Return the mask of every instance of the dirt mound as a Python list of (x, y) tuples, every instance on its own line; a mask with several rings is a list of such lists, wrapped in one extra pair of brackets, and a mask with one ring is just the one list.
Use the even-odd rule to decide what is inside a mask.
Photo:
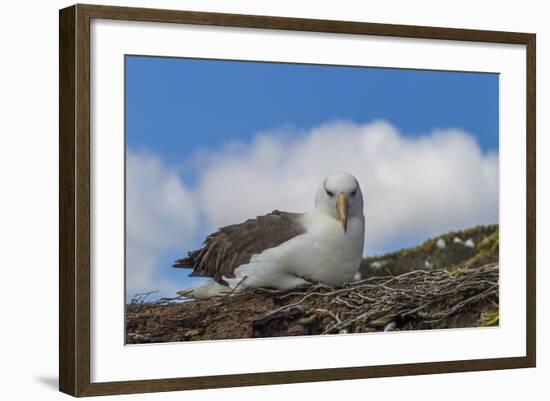
[(365, 258), (361, 264), (360, 272), (363, 278), (390, 275), (398, 275), (416, 270), (424, 270), (443, 269), (451, 271), (465, 267), (474, 267), (499, 261), (499, 228), (497, 224), (488, 226), (480, 226), (461, 231), (450, 232), (428, 240), (418, 246), (379, 256)]

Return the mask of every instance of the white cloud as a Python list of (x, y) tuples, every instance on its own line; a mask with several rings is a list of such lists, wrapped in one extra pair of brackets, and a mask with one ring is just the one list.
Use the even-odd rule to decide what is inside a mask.
[(324, 176), (333, 171), (346, 170), (358, 178), (366, 198), (365, 213), (367, 221), (366, 252), (370, 254), (388, 250), (388, 246), (401, 238), (421, 238), (442, 233), (451, 229), (498, 221), (498, 156), (494, 154), (483, 154), (474, 137), (459, 129), (436, 130), (427, 135), (418, 137), (405, 137), (387, 122), (380, 121), (362, 125), (345, 122), (334, 122), (295, 136), (262, 134), (250, 144), (214, 152), (207, 159), (203, 158), (197, 196), (211, 229), (227, 224), (238, 222), (251, 216), (266, 213), (276, 208), (291, 211), (306, 211), (311, 209), (315, 191)]
[(127, 291), (128, 295), (157, 289), (163, 293), (174, 293), (178, 290), (172, 282), (161, 278), (158, 266), (164, 252), (171, 247), (180, 246), (190, 239), (197, 227), (198, 217), (198, 209), (192, 193), (184, 187), (175, 170), (165, 167), (157, 156), (146, 153), (130, 151), (127, 153), (126, 200), (126, 239)]
[(436, 130), (423, 136), (409, 137), (403, 135), (387, 122), (379, 121), (360, 125), (349, 122), (335, 122), (323, 125), (306, 132), (277, 132), (260, 134), (250, 143), (231, 143), (218, 150), (203, 151), (186, 161), (187, 168), (195, 168), (199, 175), (194, 189), (186, 188), (175, 172), (162, 165), (159, 159), (151, 155), (129, 152), (127, 170), (128, 194), (127, 218), (129, 278), (135, 288), (159, 288), (149, 282), (154, 275), (154, 265), (164, 250), (171, 246), (185, 246), (185, 242), (196, 235), (198, 218), (204, 218), (209, 230), (214, 230), (221, 226), (240, 222), (252, 216), (264, 214), (274, 209), (301, 212), (312, 209), (315, 190), (324, 176), (333, 171), (347, 170), (359, 179), (365, 198), (365, 213), (367, 222), (366, 254), (386, 252), (400, 240), (419, 241), (454, 229), (498, 222), (498, 154), (483, 154), (474, 137), (459, 129)]

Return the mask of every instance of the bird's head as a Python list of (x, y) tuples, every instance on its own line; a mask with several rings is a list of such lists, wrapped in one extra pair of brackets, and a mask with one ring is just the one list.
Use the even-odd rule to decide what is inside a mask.
[(353, 175), (345, 172), (337, 172), (329, 175), (322, 182), (317, 192), (315, 200), (315, 209), (324, 212), (341, 221), (344, 232), (347, 232), (348, 219), (355, 217), (359, 217), (363, 218), (363, 196), (358, 181)]

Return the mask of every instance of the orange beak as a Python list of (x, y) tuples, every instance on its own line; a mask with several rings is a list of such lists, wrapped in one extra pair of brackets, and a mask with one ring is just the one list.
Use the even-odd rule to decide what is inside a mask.
[(336, 204), (336, 208), (338, 216), (342, 224), (344, 231), (344, 233), (347, 233), (348, 213), (348, 198), (346, 194), (342, 192), (341, 191), (338, 195)]

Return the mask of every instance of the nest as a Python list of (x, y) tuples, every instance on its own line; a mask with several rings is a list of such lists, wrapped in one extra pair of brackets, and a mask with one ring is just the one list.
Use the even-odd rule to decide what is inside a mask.
[(135, 302), (127, 306), (127, 343), (133, 343), (283, 336), (354, 333), (381, 331), (410, 330), (487, 326), (498, 324), (499, 271), (497, 263), (470, 269), (461, 269), (451, 272), (444, 270), (419, 270), (392, 277), (372, 277), (337, 288), (319, 284), (287, 291), (260, 288), (239, 291), (230, 296), (182, 302), (178, 299), (164, 299), (154, 302)]

